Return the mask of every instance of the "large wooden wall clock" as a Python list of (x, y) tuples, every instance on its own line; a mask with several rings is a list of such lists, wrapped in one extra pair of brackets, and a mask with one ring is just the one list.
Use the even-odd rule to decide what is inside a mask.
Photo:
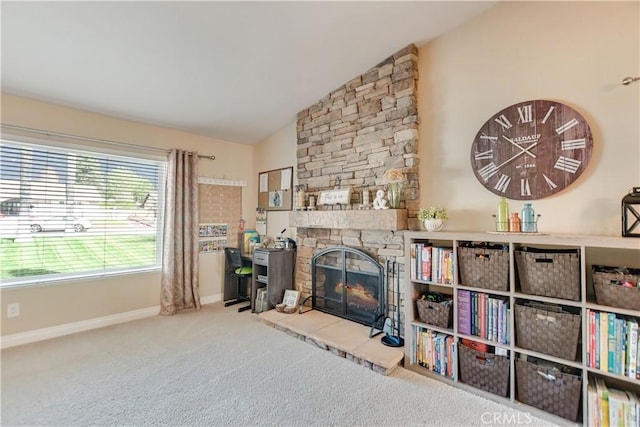
[(544, 100), (531, 100), (512, 105), (491, 116), (477, 133), (472, 145), (470, 156), (473, 172), (481, 184), (495, 194), (518, 200), (533, 200), (547, 197), (564, 189), (576, 180), (586, 168), (592, 153), (593, 140), (590, 128), (585, 119), (575, 110), (559, 102)]

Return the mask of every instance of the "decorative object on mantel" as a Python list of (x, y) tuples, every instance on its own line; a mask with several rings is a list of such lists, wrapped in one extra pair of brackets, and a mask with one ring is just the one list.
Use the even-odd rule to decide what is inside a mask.
[(394, 168), (388, 170), (384, 173), (384, 177), (388, 182), (388, 190), (387, 195), (389, 207), (393, 209), (398, 209), (400, 206), (402, 192), (402, 188), (405, 177), (404, 173), (400, 169)]
[(325, 206), (338, 205), (342, 207), (350, 204), (351, 194), (351, 187), (339, 189), (331, 190), (326, 190), (320, 192), (317, 204)]
[(387, 205), (387, 201), (384, 197), (384, 191), (382, 190), (378, 190), (376, 194), (376, 198), (374, 199), (373, 204), (374, 209), (378, 210), (383, 209), (390, 209)]
[(370, 209), (370, 193), (368, 189), (369, 188), (363, 187), (362, 190), (360, 203), (359, 208), (362, 209)]
[(305, 210), (306, 208), (306, 194), (305, 192), (306, 188), (306, 184), (299, 184), (301, 185), (296, 185), (295, 188), (296, 193), (294, 210)]
[(416, 216), (418, 220), (422, 221), (424, 227), (426, 231), (439, 231), (444, 224), (444, 222), (448, 217), (447, 213), (445, 208), (431, 206), (427, 209), (421, 208)]
[(622, 237), (640, 237), (640, 187), (633, 187), (628, 194), (624, 196), (621, 203), (622, 215)]

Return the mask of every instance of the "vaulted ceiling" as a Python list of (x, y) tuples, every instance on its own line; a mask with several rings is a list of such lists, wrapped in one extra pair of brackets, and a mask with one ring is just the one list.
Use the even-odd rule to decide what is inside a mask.
[(136, 2), (1, 2), (2, 92), (145, 123), (181, 130), (222, 140), (254, 144), (295, 120), (295, 114), (410, 43), (419, 46), (455, 27), (492, 6), (495, 2), (474, 1), (350, 2), (210, 1)]

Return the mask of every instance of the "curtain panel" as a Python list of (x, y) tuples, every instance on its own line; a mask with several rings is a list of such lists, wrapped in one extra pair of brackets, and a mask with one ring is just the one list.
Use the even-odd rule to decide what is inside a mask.
[(198, 226), (199, 222), (198, 167), (198, 157), (196, 153), (172, 149), (168, 156), (166, 194), (163, 239), (163, 255), (161, 285), (161, 315), (172, 315), (183, 309), (200, 308), (198, 258)]

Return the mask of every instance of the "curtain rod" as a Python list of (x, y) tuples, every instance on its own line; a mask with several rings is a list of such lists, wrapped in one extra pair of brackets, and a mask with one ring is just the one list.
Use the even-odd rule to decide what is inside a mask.
[[(87, 141), (129, 148), (139, 149), (153, 151), (158, 151), (168, 153), (170, 150), (152, 147), (148, 147), (134, 144), (108, 140), (80, 136), (62, 133), (47, 131), (36, 129), (12, 125), (0, 124), (2, 128), (45, 135)], [(198, 155), (198, 158), (203, 158), (213, 160), (217, 157), (214, 155)]]

